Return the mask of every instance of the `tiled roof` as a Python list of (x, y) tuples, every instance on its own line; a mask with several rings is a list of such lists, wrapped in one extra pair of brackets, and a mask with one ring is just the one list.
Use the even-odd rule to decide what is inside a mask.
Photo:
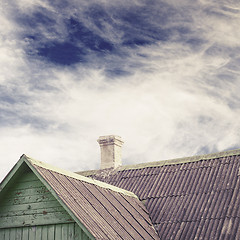
[(149, 215), (144, 206), (134, 194), (128, 192), (110, 185), (83, 177), (73, 173), (56, 169), (50, 166), (24, 156), (26, 160), (40, 175), (51, 187), (64, 204), (68, 207), (92, 235), (96, 239), (159, 239), (149, 218)]
[(122, 167), (115, 169), (102, 170), (85, 173), (85, 175), (90, 175), (94, 178), (135, 193), (145, 205), (149, 213), (152, 222), (160, 238), (165, 240), (172, 239), (240, 239), (240, 181), (239, 177), (240, 157), (240, 150), (235, 150), (221, 153), (165, 161)]

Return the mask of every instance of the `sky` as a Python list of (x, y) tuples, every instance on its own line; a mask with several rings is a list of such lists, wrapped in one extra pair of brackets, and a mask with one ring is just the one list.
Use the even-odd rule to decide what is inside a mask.
[(124, 142), (122, 157), (125, 165), (203, 154), (240, 148), (240, 29), (240, 4), (238, 0), (131, 0), (91, 0), (87, 1), (79, 0), (0, 0), (0, 164), (0, 182), (23, 154), (59, 167), (74, 171), (98, 169), (100, 165), (100, 150), (97, 140), (100, 135), (120, 135)]

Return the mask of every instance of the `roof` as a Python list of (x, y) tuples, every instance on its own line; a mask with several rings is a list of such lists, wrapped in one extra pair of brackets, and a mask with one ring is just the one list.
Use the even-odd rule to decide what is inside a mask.
[(240, 149), (218, 153), (170, 160), (157, 162), (120, 167), (116, 169), (109, 169), (96, 171), (84, 172), (83, 174), (127, 190), (132, 192), (137, 195), (147, 208), (151, 220), (161, 240), (163, 239), (240, 239), (240, 181), (239, 177), (240, 153)]
[[(24, 155), (23, 155), (12, 171), (15, 173), (20, 166), (25, 163), (39, 178), (79, 225), (84, 228), (92, 239), (159, 239), (150, 220), (149, 215), (144, 206), (139, 200), (137, 196), (132, 193), (105, 183), (90, 179), (64, 170), (58, 169), (47, 164), (32, 159)], [(11, 174), (2, 182), (0, 190), (4, 188), (9, 180), (12, 174)]]

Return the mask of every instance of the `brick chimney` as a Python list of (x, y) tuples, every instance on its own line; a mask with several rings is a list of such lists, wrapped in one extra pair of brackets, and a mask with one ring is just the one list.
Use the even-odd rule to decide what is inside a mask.
[(122, 165), (121, 153), (121, 149), (124, 142), (121, 139), (121, 137), (114, 135), (110, 135), (108, 136), (100, 136), (98, 140), (97, 140), (100, 146), (101, 152), (101, 169), (110, 168), (117, 168), (117, 167)]

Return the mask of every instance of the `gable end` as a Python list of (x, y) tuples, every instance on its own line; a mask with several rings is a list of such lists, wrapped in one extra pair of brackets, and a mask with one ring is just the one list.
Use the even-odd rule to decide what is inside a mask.
[[(21, 168), (21, 170), (9, 183), (6, 187), (5, 191), (1, 191), (0, 220), (0, 228), (18, 227), (29, 226), (43, 225), (75, 222), (71, 217), (43, 184), (30, 169), (25, 163)], [(23, 171), (24, 169), (24, 173), (20, 173)]]

